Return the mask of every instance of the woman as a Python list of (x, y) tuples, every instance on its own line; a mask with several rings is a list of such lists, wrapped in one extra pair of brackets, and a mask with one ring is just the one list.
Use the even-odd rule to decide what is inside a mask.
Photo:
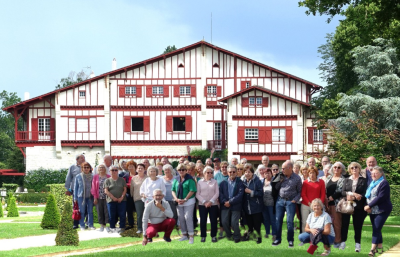
[(96, 208), (98, 216), (98, 222), (101, 226), (100, 230), (98, 231), (103, 232), (105, 228), (108, 233), (110, 231), (109, 227), (106, 227), (106, 224), (109, 223), (109, 219), (107, 206), (106, 195), (104, 191), (104, 184), (106, 179), (110, 177), (110, 175), (106, 174), (106, 168), (104, 164), (100, 164), (97, 168), (98, 174), (94, 175), (93, 177), (91, 191), (92, 196), (93, 195), (94, 199), (94, 203), (96, 206)]
[(164, 197), (164, 200), (168, 201), (168, 203), (169, 203), (174, 216), (173, 217), (175, 220), (175, 224), (177, 224), (177, 220), (178, 218), (176, 205), (173, 199), (172, 192), (172, 186), (176, 179), (175, 178), (172, 174), (173, 174), (173, 167), (169, 164), (167, 164), (163, 166), (164, 174), (165, 174), (162, 178), (166, 189), (166, 193)]
[(300, 168), (300, 173), (301, 173), (300, 177), (301, 177), (303, 183), (306, 179), (307, 181), (308, 175), (308, 166), (307, 164), (303, 164)]
[(385, 222), (390, 214), (392, 210), (392, 204), (390, 200), (390, 187), (388, 181), (384, 177), (384, 173), (382, 167), (377, 166), (372, 169), (371, 174), (372, 180), (373, 180), (367, 189), (365, 197), (367, 201), (367, 205), (363, 209), (370, 214), (370, 218), (372, 225), (373, 230), (372, 235), (372, 243), (371, 250), (369, 256), (373, 257), (379, 248), (383, 253), (382, 241), (383, 243), (382, 235), (381, 231)]
[(152, 166), (149, 166), (147, 170), (148, 177), (145, 179), (140, 188), (140, 194), (143, 199), (145, 199), (145, 205), (152, 200), (153, 200), (153, 191), (156, 189), (161, 189), (163, 193), (164, 197), (166, 194), (166, 190), (165, 185), (162, 178), (157, 177), (158, 171), (156, 167)]
[(81, 163), (82, 172), (76, 176), (75, 180), (74, 191), (74, 199), (75, 203), (78, 203), (79, 209), (81, 214), (81, 218), (79, 222), (81, 230), (85, 230), (85, 221), (84, 223), (86, 209), (88, 213), (88, 217), (89, 229), (94, 230), (93, 221), (93, 197), (91, 194), (92, 181), (93, 177), (91, 171), (91, 167), (88, 162)]
[(355, 251), (360, 253), (361, 247), (360, 245), (361, 241), (361, 237), (362, 227), (367, 214), (364, 210), (364, 208), (366, 201), (365, 194), (368, 186), (366, 178), (360, 176), (361, 169), (361, 165), (356, 162), (352, 162), (348, 167), (348, 172), (352, 175), (344, 180), (342, 191), (342, 196), (347, 198), (346, 200), (355, 202), (356, 206), (354, 207), (354, 211), (352, 215), (342, 213), (341, 245), (340, 245), (339, 249), (344, 250), (346, 245), (345, 243), (347, 239), (348, 232), (350, 220), (351, 215), (353, 219), (353, 224), (355, 236)]
[(179, 164), (177, 167), (177, 171), (179, 172), (179, 176), (176, 181), (174, 181), (172, 188), (172, 193), (174, 200), (178, 205), (177, 209), (178, 213), (178, 217), (182, 234), (182, 236), (179, 241), (189, 240), (189, 244), (193, 244), (194, 242), (193, 210), (195, 206), (195, 194), (197, 190), (195, 180), (187, 173), (187, 169), (185, 165)]
[(118, 168), (119, 166), (119, 177), (125, 177), (128, 173), (127, 162), (124, 160), (120, 160), (119, 164)]
[(195, 164), (192, 162), (190, 162), (186, 165), (187, 169), (187, 173), (192, 176), (195, 180), (195, 181), (197, 184), (197, 180), (195, 179), (196, 177), (196, 173)]
[(293, 166), (293, 172), (298, 175), (300, 176), (302, 174), (299, 174), (301, 166), (299, 163), (295, 163)]
[(336, 207), (341, 197), (342, 193), (342, 189), (345, 178), (344, 176), (346, 172), (345, 167), (341, 162), (337, 162), (333, 164), (333, 165), (329, 173), (334, 175), (328, 176), (326, 183), (326, 197), (327, 209), (333, 223), (334, 230), (335, 234), (334, 245), (335, 248), (339, 248), (341, 241), (342, 214), (336, 211)]
[(163, 164), (162, 162), (158, 162), (157, 161), (156, 166), (158, 170), (158, 175), (156, 176), (162, 177), (163, 175)]
[(305, 227), (305, 232), (299, 235), (300, 245), (310, 242), (310, 246), (307, 251), (308, 253), (313, 254), (317, 248), (317, 243), (323, 242), (325, 250), (320, 256), (328, 256), (331, 251), (330, 245), (334, 242), (335, 233), (332, 226), (332, 222), (330, 217), (324, 210), (324, 206), (321, 200), (317, 198), (312, 201), (311, 205), (313, 212), (308, 215)]
[[(189, 174), (193, 178), (197, 185), (198, 180), (197, 180), (196, 176), (196, 172), (195, 165), (193, 162), (188, 162), (188, 164), (185, 164), (185, 162), (184, 163), (186, 166), (188, 175)], [(196, 198), (196, 203), (193, 210), (193, 224), (194, 228), (197, 228), (198, 226), (197, 209), (197, 207), (198, 203)], [(198, 232), (196, 231), (195, 231), (196, 233)]]
[(238, 164), (236, 165), (237, 169), (237, 177), (241, 178), (243, 176), (244, 172), (244, 165), (240, 164)]
[(207, 219), (209, 215), (211, 226), (211, 235), (213, 244), (218, 241), (216, 237), (217, 233), (217, 219), (219, 214), (218, 205), (219, 190), (217, 182), (213, 177), (213, 169), (210, 167), (206, 167), (203, 172), (204, 178), (200, 180), (197, 184), (197, 190), (196, 197), (199, 204), (200, 220), (201, 242), (205, 243), (207, 232)]
[(304, 231), (305, 226), (308, 215), (312, 212), (311, 205), (312, 201), (317, 198), (325, 200), (326, 196), (325, 185), (324, 181), (317, 178), (319, 172), (317, 168), (314, 166), (308, 168), (308, 179), (303, 182), (301, 193), (302, 202), (301, 208), (302, 226), (302, 231)]
[(129, 226), (126, 228), (129, 229), (133, 228), (134, 224), (133, 212), (135, 211), (135, 207), (132, 195), (131, 194), (130, 186), (132, 178), (133, 177), (137, 175), (136, 171), (137, 165), (133, 160), (129, 160), (126, 164), (128, 171), (124, 177), (124, 178), (127, 183), (127, 191), (126, 198), (127, 196), (126, 208)]
[(247, 235), (244, 236), (244, 241), (248, 241), (250, 237), (256, 230), (257, 234), (257, 244), (260, 244), (262, 242), (261, 235), (261, 224), (263, 220), (262, 210), (263, 208), (263, 186), (260, 180), (254, 173), (254, 169), (250, 167), (245, 170), (244, 178), (242, 178), (245, 188), (243, 200), (243, 208), (245, 212), (246, 221), (249, 229)]
[[(298, 229), (300, 230), (300, 234), (304, 232), (303, 228), (305, 227), (305, 224), (303, 224), (302, 219), (301, 209), (302, 203), (301, 204), (302, 200), (301, 197), (297, 203), (296, 201), (296, 216), (299, 222), (299, 227), (296, 226), (296, 230)], [(308, 177), (308, 165), (306, 164), (302, 164), (299, 169), (298, 174), (301, 178), (302, 179), (302, 183), (304, 182), (304, 178), (303, 173), (306, 174), (307, 179)]]
[(195, 168), (197, 172), (196, 180), (198, 181), (204, 178), (204, 174), (203, 171), (205, 167), (202, 163), (197, 163), (195, 167)]
[(140, 189), (143, 182), (147, 177), (145, 173), (145, 168), (144, 164), (137, 164), (137, 175), (131, 178), (130, 191), (132, 197), (133, 195), (133, 199), (137, 216), (137, 227), (138, 229), (137, 234), (138, 234), (142, 233), (143, 229), (142, 228), (142, 221), (144, 209), (144, 201), (142, 201), (140, 193)]
[(272, 241), (275, 241), (276, 237), (276, 230), (277, 232), (276, 223), (275, 207), (276, 190), (272, 188), (271, 182), (272, 180), (272, 170), (269, 168), (259, 170), (262, 177), (261, 182), (263, 186), (263, 223), (266, 231), (265, 238), (268, 238), (270, 233), (270, 226), (272, 229)]
[(323, 175), (320, 179), (322, 179), (325, 183), (327, 182), (327, 178), (331, 175), (333, 175), (329, 173), (331, 170), (332, 164), (325, 164), (327, 165), (323, 166), (324, 177)]
[(272, 164), (271, 168), (273, 176), (274, 178), (279, 172), (279, 165), (275, 164)]
[[(104, 184), (105, 189), (105, 193), (107, 196), (107, 205), (109, 214), (111, 233), (115, 232), (122, 233), (125, 231), (126, 215), (126, 196), (127, 186), (126, 181), (122, 178), (118, 176), (118, 166), (112, 165), (110, 168), (111, 173), (111, 177), (106, 180)], [(119, 228), (120, 229), (116, 230), (115, 225), (117, 221), (117, 218), (119, 218)]]

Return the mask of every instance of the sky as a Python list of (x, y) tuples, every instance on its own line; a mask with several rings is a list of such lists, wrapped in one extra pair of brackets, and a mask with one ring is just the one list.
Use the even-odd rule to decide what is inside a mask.
[[(174, 45), (179, 48), (204, 40), (220, 47), (318, 84), (322, 86), (327, 85), (320, 78), (317, 68), (321, 60), (317, 51), (319, 46), (325, 43), (325, 34), (334, 32), (340, 21), (336, 18), (328, 24), (326, 16), (306, 16), (304, 7), (298, 7), (298, 0), (273, 1), (269, 0), (219, 0), (185, 1), (181, 0), (157, 1), (116, 0), (58, 1), (27, 0), (11, 1), (0, 0), (0, 91), (15, 92), (24, 101), (24, 92), (29, 92), (31, 98), (53, 91), (61, 78), (67, 77), (71, 71), (84, 71), (98, 75), (110, 71), (113, 57), (117, 59), (117, 67), (120, 68), (161, 54), (168, 45)], [(211, 12), (212, 14), (212, 42), (211, 39)]]

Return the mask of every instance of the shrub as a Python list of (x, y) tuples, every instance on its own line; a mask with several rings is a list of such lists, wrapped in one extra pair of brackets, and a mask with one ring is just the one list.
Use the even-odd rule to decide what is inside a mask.
[(3, 209), (2, 204), (3, 206), (2, 201), (0, 201), (0, 218), (3, 218), (4, 216)]
[(68, 196), (65, 194), (66, 190), (64, 186), (64, 184), (49, 184), (51, 185), (47, 185), (50, 189), (50, 193), (54, 195), (58, 209), (59, 209), (59, 213), (63, 213), (63, 209), (65, 205), (66, 201), (67, 202), (72, 206), (72, 196)]
[(72, 210), (72, 206), (70, 202), (66, 202), (64, 205), (60, 224), (59, 225), (57, 233), (55, 240), (57, 246), (78, 246), (79, 244), (79, 238), (77, 230), (73, 228)]
[(46, 203), (48, 195), (48, 193), (25, 193), (21, 194), (16, 194), (16, 198), (18, 202), (27, 203)]
[(47, 202), (44, 213), (41, 223), (41, 227), (44, 229), (57, 229), (60, 223), (60, 216), (56, 203), (54, 196), (50, 193), (47, 199)]
[(47, 185), (50, 184), (57, 184), (64, 183), (65, 181), (68, 170), (67, 169), (53, 170), (41, 168), (37, 170), (27, 171), (25, 177), (24, 182), (25, 186), (29, 189), (33, 189), (38, 192)]
[(15, 195), (11, 195), (9, 198), (8, 212), (7, 217), (19, 217), (18, 209), (16, 205), (16, 200), (14, 196)]
[(391, 185), (391, 200), (393, 207), (393, 209), (391, 213), (391, 216), (400, 216), (400, 186), (398, 185)]
[(28, 193), (35, 193), (35, 190), (33, 189), (28, 189), (28, 191), (27, 189)]
[(93, 206), (93, 221), (94, 223), (98, 223), (98, 215), (96, 206)]
[(48, 187), (44, 187), (40, 189), (40, 192), (49, 192), (49, 188)]
[(7, 192), (11, 192), (14, 193), (19, 186), (18, 184), (9, 184), (3, 183), (3, 187), (7, 189)]

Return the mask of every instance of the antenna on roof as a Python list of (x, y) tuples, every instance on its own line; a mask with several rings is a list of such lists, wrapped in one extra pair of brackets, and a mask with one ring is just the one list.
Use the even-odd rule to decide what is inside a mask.
[(212, 43), (212, 11), (211, 13), (211, 45)]

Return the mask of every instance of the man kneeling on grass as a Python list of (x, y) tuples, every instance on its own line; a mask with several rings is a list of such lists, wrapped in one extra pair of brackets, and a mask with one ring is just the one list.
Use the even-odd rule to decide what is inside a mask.
[(170, 236), (173, 230), (175, 225), (175, 221), (173, 218), (173, 213), (169, 204), (167, 201), (163, 200), (164, 195), (161, 189), (155, 189), (153, 192), (153, 200), (148, 203), (145, 208), (143, 216), (143, 240), (142, 245), (146, 245), (148, 242), (152, 242), (152, 238), (159, 232), (165, 232), (164, 237), (165, 242), (171, 242)]

